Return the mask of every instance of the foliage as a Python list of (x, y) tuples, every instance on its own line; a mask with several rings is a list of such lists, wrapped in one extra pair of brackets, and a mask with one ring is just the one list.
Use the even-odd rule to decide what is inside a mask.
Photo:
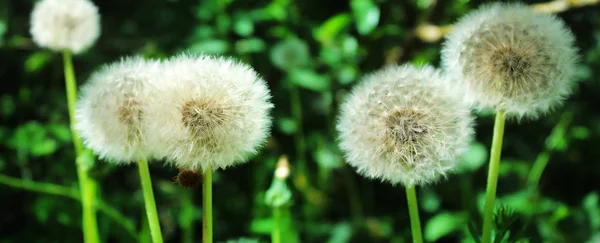
[[(292, 195), (289, 211), (290, 223), (303, 242), (407, 242), (410, 238), (410, 225), (403, 189), (360, 177), (345, 164), (336, 144), (335, 123), (340, 101), (361, 76), (387, 65), (406, 62), (439, 64), (440, 43), (425, 43), (411, 32), (419, 23), (450, 24), (484, 1), (392, 1), (388, 0), (312, 1), (273, 0), (269, 1), (178, 1), (96, 1), (102, 16), (102, 33), (98, 42), (90, 51), (74, 57), (75, 69), (79, 84), (84, 83), (92, 71), (125, 55), (140, 54), (149, 57), (164, 58), (183, 51), (233, 56), (251, 64), (267, 80), (274, 97), (274, 125), (268, 145), (249, 163), (214, 174), (214, 237), (217, 242), (268, 242), (273, 209), (264, 202), (277, 159), (282, 154), (289, 155), (292, 172), (288, 182)], [(600, 207), (598, 187), (600, 183), (600, 149), (600, 113), (596, 110), (600, 100), (600, 16), (597, 6), (569, 10), (559, 15), (575, 33), (582, 58), (578, 71), (580, 83), (576, 93), (566, 101), (564, 106), (536, 121), (507, 121), (497, 204), (505, 206), (496, 212), (496, 239), (502, 242), (522, 240), (532, 242), (592, 242), (600, 236)], [(77, 183), (68, 120), (60, 55), (36, 47), (31, 40), (28, 21), (34, 0), (0, 0), (0, 79), (3, 85), (0, 98), (0, 174), (31, 181), (48, 182), (76, 191)], [(478, 112), (477, 141), (463, 158), (461, 168), (443, 182), (418, 190), (424, 233), (427, 241), (477, 242), (470, 232), (480, 228), (493, 117), (488, 111)], [(0, 214), (1, 242), (81, 242), (81, 209), (76, 197), (21, 190), (0, 178)], [(136, 167), (96, 163), (90, 174), (99, 181), (101, 201), (117, 212), (99, 214), (100, 237), (105, 241), (150, 240)], [(197, 242), (201, 237), (201, 191), (180, 189), (172, 179), (178, 172), (155, 160), (150, 166), (163, 234), (167, 242)], [(547, 163), (538, 182), (529, 178), (532, 164)], [(136, 235), (115, 220), (115, 213), (134, 222)]]

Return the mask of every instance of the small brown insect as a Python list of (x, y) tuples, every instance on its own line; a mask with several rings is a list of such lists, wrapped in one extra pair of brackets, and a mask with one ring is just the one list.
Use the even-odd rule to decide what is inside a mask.
[(195, 171), (186, 169), (179, 169), (179, 173), (178, 174), (175, 178), (176, 182), (183, 188), (194, 188), (198, 186), (201, 183), (202, 179), (202, 175), (199, 173)]

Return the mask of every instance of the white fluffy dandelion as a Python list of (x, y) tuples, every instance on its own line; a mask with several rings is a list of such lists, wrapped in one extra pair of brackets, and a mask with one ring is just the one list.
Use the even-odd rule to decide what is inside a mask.
[(94, 150), (100, 157), (116, 163), (130, 163), (151, 158), (154, 154), (146, 147), (147, 120), (152, 118), (147, 117), (149, 100), (156, 98), (155, 78), (160, 74), (160, 63), (156, 61), (149, 61), (139, 57), (131, 57), (105, 66), (100, 70), (93, 74), (89, 80), (82, 88), (81, 96), (77, 103), (76, 114), (76, 128), (79, 132), (86, 146)]
[(447, 37), (443, 50), (442, 60), (445, 71), (466, 88), (468, 98), (481, 108), (490, 108), (503, 111), (509, 116), (518, 117), (535, 117), (550, 110), (561, 103), (571, 92), (574, 81), (574, 75), (577, 56), (573, 35), (558, 18), (552, 15), (535, 13), (532, 9), (522, 4), (505, 4), (497, 3), (484, 6), (459, 20), (454, 29)]
[(271, 123), (269, 112), (273, 106), (270, 102), (270, 95), (266, 84), (251, 67), (233, 60), (220, 57), (187, 55), (183, 54), (165, 61), (165, 72), (161, 77), (160, 94), (156, 97), (152, 106), (149, 139), (151, 148), (179, 168), (204, 171), (227, 167), (247, 160), (249, 156), (257, 152), (257, 148), (265, 142)]
[(77, 54), (85, 50), (94, 44), (100, 33), (100, 19), (97, 7), (91, 1), (85, 0), (42, 0), (36, 4), (32, 12), (30, 31), (34, 41), (37, 45), (56, 51), (70, 50), (72, 52)]
[(407, 187), (433, 182), (442, 177), (455, 168), (458, 156), (465, 151), (472, 138), (473, 131), (472, 126), (473, 121), (468, 104), (461, 101), (457, 94), (437, 71), (427, 66), (420, 68), (407, 65), (391, 67), (366, 76), (361, 83), (355, 87), (341, 106), (341, 113), (337, 126), (341, 148), (345, 153), (347, 162), (357, 169), (358, 173), (370, 178), (376, 178), (395, 184), (400, 183)]

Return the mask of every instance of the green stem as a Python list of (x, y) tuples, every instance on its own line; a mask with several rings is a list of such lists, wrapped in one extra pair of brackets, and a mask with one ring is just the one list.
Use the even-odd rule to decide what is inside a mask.
[(498, 111), (496, 115), (490, 159), (486, 192), (486, 197), (484, 211), (483, 231), (482, 238), (482, 243), (490, 243), (492, 239), (492, 235), (493, 217), (495, 205), (498, 177), (501, 154), (505, 120), (504, 113), (503, 111)]
[(202, 181), (203, 189), (202, 195), (203, 203), (202, 213), (203, 215), (202, 220), (203, 218), (203, 243), (213, 243), (213, 237), (212, 214), (212, 171), (209, 169), (204, 172)]
[(271, 242), (274, 243), (281, 243), (282, 241), (282, 232), (281, 227), (283, 222), (282, 221), (282, 216), (281, 207), (273, 207), (273, 216), (274, 220), (272, 232), (271, 236), (272, 240)]
[[(99, 237), (97, 224), (96, 211), (94, 203), (96, 196), (96, 182), (89, 176), (88, 172), (89, 168), (85, 165), (76, 160), (77, 170), (82, 202), (83, 214), (83, 222), (82, 224), (84, 236), (84, 241), (87, 243), (95, 243), (100, 242)], [(76, 158), (79, 159), (83, 151), (83, 146), (80, 138), (75, 128), (75, 107), (77, 95), (77, 86), (73, 69), (71, 54), (69, 50), (64, 50), (63, 52), (64, 70), (68, 109), (74, 147), (75, 148)]]
[(142, 186), (146, 212), (150, 229), (152, 239), (153, 243), (161, 243), (163, 242), (159, 219), (158, 215), (152, 187), (148, 164), (146, 160), (140, 160), (138, 163), (139, 174)]
[(298, 168), (298, 173), (305, 177), (308, 182), (306, 170), (305, 145), (304, 141), (303, 124), (303, 117), (300, 97), (299, 90), (295, 85), (291, 85), (290, 89), (291, 109), (292, 115), (297, 125), (297, 130), (294, 136), (294, 140), (296, 152), (296, 157)]
[(552, 151), (555, 150), (560, 142), (566, 139), (567, 130), (571, 122), (572, 118), (572, 112), (566, 112), (562, 114), (559, 122), (553, 129), (550, 135), (547, 139), (545, 149), (542, 153), (539, 154), (531, 168), (528, 178), (528, 185), (532, 188), (537, 188), (541, 177), (549, 161), (550, 157)]
[[(81, 196), (78, 190), (55, 184), (43, 182), (38, 182), (16, 178), (0, 174), (0, 184), (4, 184), (11, 187), (42, 193), (70, 198), (76, 200), (81, 200)], [(97, 206), (98, 210), (104, 213), (116, 223), (122, 227), (137, 241), (138, 237), (135, 228), (134, 223), (123, 215), (116, 209), (108, 205), (101, 201), (97, 201)]]
[(406, 192), (409, 212), (411, 225), (411, 229), (414, 243), (422, 243), (423, 241), (420, 221), (418, 209), (418, 205), (417, 200), (415, 186), (411, 186), (406, 188)]

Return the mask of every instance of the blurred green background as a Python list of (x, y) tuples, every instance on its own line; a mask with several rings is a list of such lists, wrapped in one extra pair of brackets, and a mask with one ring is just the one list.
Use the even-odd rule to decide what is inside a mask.
[[(74, 58), (76, 75), (81, 85), (101, 65), (128, 55), (140, 54), (147, 57), (162, 58), (184, 51), (232, 56), (251, 64), (267, 81), (274, 97), (272, 137), (261, 153), (246, 164), (216, 173), (214, 185), (214, 237), (216, 242), (270, 242), (273, 211), (265, 199), (278, 158), (287, 154), (293, 172), (287, 182), (293, 196), (283, 215), (288, 223), (284, 242), (409, 242), (411, 238), (404, 189), (360, 177), (345, 164), (336, 144), (335, 121), (339, 102), (361, 76), (384, 66), (407, 62), (439, 66), (441, 41), (425, 42), (415, 35), (414, 28), (422, 24), (447, 25), (481, 5), (483, 1), (387, 0), (316, 1), (250, 1), (234, 0), (218, 1), (152, 0), (140, 1), (96, 0), (102, 17), (102, 35), (92, 49)], [(78, 201), (77, 181), (67, 114), (61, 55), (37, 48), (29, 35), (29, 16), (34, 0), (0, 0), (0, 242), (81, 242), (81, 207)], [(600, 109), (600, 7), (596, 5), (572, 9), (559, 14), (575, 34), (582, 58), (578, 71), (579, 86), (563, 107), (536, 121), (508, 121), (506, 130), (497, 203), (504, 206), (497, 221), (508, 234), (507, 243), (523, 238), (533, 242), (600, 242)], [(477, 118), (477, 140), (462, 160), (461, 167), (445, 181), (417, 189), (425, 238), (432, 242), (473, 242), (469, 228), (479, 229), (487, 171), (487, 158), (493, 124), (493, 114), (482, 111)], [(100, 183), (99, 225), (102, 239), (108, 242), (150, 242), (136, 166), (115, 166), (98, 160), (91, 173)], [(167, 242), (199, 242), (201, 238), (201, 190), (180, 189), (174, 182), (177, 171), (155, 160), (151, 169), (163, 234)], [(543, 165), (548, 162), (537, 187), (530, 171), (533, 164)]]

